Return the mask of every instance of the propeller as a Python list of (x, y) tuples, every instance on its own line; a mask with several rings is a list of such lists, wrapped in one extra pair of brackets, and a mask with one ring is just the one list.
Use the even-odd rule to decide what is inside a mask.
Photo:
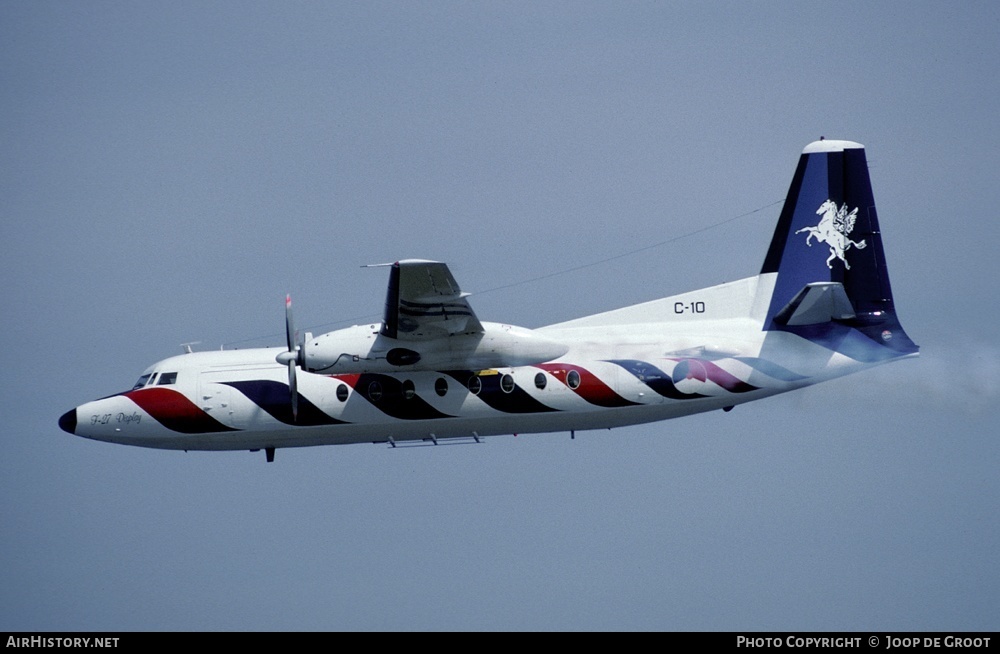
[(287, 351), (277, 354), (276, 361), (281, 364), (287, 366), (288, 370), (289, 384), (293, 421), (297, 423), (298, 407), (297, 374), (296, 367), (304, 367), (304, 358), (305, 345), (304, 341), (297, 345), (295, 342), (296, 334), (293, 320), (290, 295), (286, 295), (285, 308)]

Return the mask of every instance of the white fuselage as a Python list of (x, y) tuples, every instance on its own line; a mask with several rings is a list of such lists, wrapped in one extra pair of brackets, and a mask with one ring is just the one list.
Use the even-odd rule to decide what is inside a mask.
[[(505, 434), (600, 429), (649, 422), (733, 406), (858, 370), (866, 365), (791, 334), (763, 331), (752, 307), (760, 278), (753, 278), (537, 330), (537, 343), (561, 345), (562, 356), (532, 364), (489, 368), (440, 366), (435, 370), (396, 370), (390, 373), (360, 357), (361, 366), (334, 373), (298, 372), (300, 406), (297, 420), (290, 414), (287, 369), (275, 361), (282, 348), (199, 352), (170, 357), (150, 367), (145, 387), (78, 406), (74, 433), (92, 439), (157, 448), (193, 450), (223, 450), (375, 442), (398, 442)], [(378, 337), (368, 326), (342, 332)], [(357, 350), (357, 342), (347, 339), (343, 351)], [(630, 321), (641, 314), (645, 321)]]

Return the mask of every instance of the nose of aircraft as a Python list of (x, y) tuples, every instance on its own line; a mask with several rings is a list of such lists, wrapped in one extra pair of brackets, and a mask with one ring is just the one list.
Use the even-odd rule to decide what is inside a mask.
[(59, 427), (70, 434), (75, 434), (75, 430), (77, 425), (77, 413), (76, 409), (72, 409), (61, 416), (58, 421)]

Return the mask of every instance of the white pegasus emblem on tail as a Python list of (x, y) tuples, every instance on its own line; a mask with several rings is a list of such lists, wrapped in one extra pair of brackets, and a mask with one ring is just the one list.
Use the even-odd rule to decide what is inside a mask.
[(846, 252), (852, 245), (858, 249), (866, 248), (866, 241), (855, 242), (849, 239), (848, 235), (853, 231), (858, 210), (857, 206), (849, 213), (846, 203), (838, 209), (836, 202), (828, 199), (819, 208), (815, 213), (824, 215), (815, 227), (808, 227), (795, 231), (796, 235), (807, 231), (806, 244), (811, 247), (811, 240), (814, 236), (818, 242), (825, 242), (829, 246), (831, 254), (827, 261), (828, 268), (832, 268), (832, 263), (835, 258), (839, 258), (843, 263), (846, 269), (851, 269), (845, 257)]

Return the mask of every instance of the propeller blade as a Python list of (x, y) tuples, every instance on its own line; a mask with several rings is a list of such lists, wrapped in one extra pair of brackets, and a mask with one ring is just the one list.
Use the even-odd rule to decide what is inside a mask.
[(294, 325), (290, 293), (286, 298), (286, 335), (287, 351), (278, 355), (277, 361), (287, 365), (288, 371), (290, 400), (292, 412), (293, 422), (297, 422), (299, 398), (297, 388), (297, 373), (296, 368), (301, 362), (303, 350), (296, 347)]
[(299, 398), (297, 388), (297, 381), (296, 364), (294, 360), (288, 362), (289, 384), (293, 422), (297, 422), (298, 408), (298, 402)]
[(286, 295), (285, 307), (286, 319), (286, 339), (287, 347), (289, 352), (294, 352), (295, 346), (295, 335), (293, 318), (292, 313), (292, 303), (290, 295)]

